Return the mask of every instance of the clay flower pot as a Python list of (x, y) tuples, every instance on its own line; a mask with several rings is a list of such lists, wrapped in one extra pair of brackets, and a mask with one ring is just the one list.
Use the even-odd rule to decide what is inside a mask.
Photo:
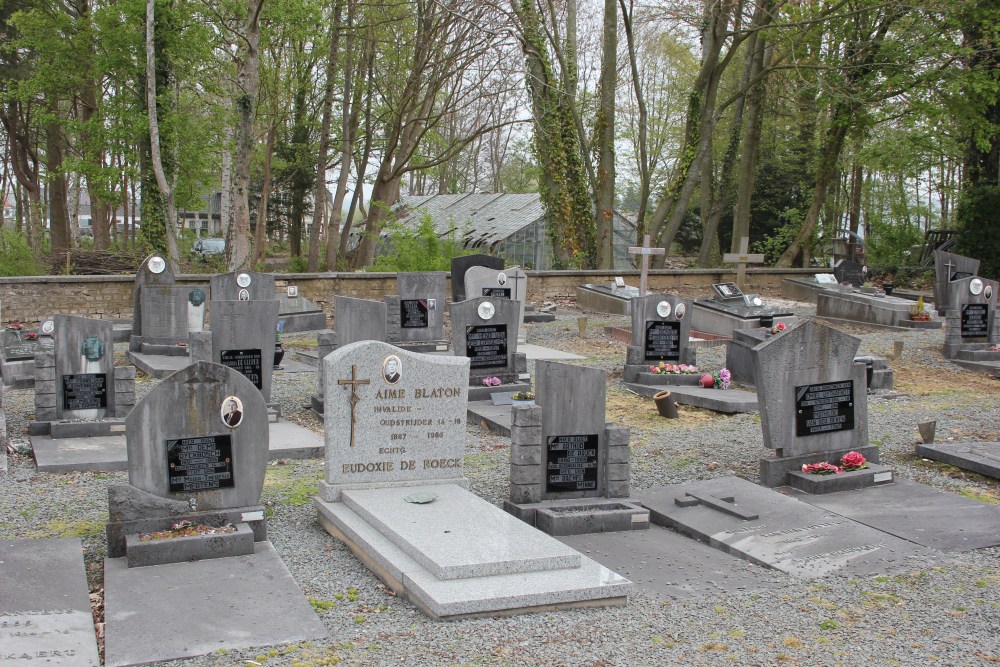
[(679, 417), (676, 404), (672, 398), (670, 391), (661, 391), (652, 396), (655, 402), (660, 416), (671, 419)]
[(702, 375), (700, 379), (700, 383), (703, 388), (712, 388), (714, 385), (714, 379), (712, 375), (707, 373)]

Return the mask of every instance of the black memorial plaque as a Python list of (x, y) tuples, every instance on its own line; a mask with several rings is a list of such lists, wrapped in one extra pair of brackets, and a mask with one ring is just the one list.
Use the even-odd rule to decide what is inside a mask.
[(585, 491), (596, 491), (598, 483), (598, 434), (566, 435), (548, 436), (547, 443), (546, 491), (550, 493)]
[(837, 280), (841, 284), (847, 282), (856, 287), (862, 286), (864, 279), (864, 267), (860, 264), (850, 260), (842, 259), (837, 262), (834, 268), (834, 274)]
[(479, 325), (466, 327), (466, 354), (470, 359), (470, 368), (485, 368), (502, 367), (507, 365), (507, 324), (499, 325)]
[(400, 300), (400, 328), (429, 328), (429, 323), (428, 308), (426, 299)]
[(961, 318), (960, 334), (962, 338), (975, 337), (986, 337), (989, 335), (988, 324), (988, 304), (965, 304), (962, 309)]
[(854, 429), (854, 403), (853, 380), (841, 381), (795, 387), (796, 435), (800, 437)]
[(103, 409), (107, 407), (107, 374), (101, 373), (62, 375), (63, 391), (63, 410), (74, 410)]
[(263, 383), (262, 358), (262, 351), (258, 349), (243, 349), (241, 350), (222, 350), (220, 357), (220, 364), (239, 372), (249, 379), (261, 391)]
[(727, 300), (730, 299), (743, 299), (743, 293), (736, 283), (731, 282), (729, 283), (725, 283), (713, 284), (712, 286), (719, 298)]
[(166, 439), (169, 486), (170, 493), (185, 493), (224, 488), (234, 487), (231, 434), (172, 439)]
[(952, 273), (950, 277), (950, 281), (955, 281), (971, 277), (975, 274), (968, 272), (961, 271), (957, 271)]
[(512, 293), (511, 288), (507, 288), (497, 287), (493, 288), (487, 287), (483, 287), (481, 296), (486, 297), (498, 298), (511, 299)]
[(645, 361), (680, 361), (680, 331), (681, 323), (677, 321), (648, 321), (646, 324), (644, 354)]

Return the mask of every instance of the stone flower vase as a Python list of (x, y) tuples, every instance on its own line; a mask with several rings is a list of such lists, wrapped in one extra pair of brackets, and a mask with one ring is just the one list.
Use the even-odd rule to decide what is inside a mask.
[(279, 368), (285, 353), (281, 342), (278, 341), (275, 343), (274, 360), (273, 364), (274, 368)]
[(774, 324), (774, 316), (772, 315), (760, 316), (760, 326), (766, 328), (771, 328)]
[(890, 282), (883, 283), (883, 290), (886, 296), (892, 295), (894, 288), (894, 284)]
[(679, 417), (678, 413), (677, 406), (671, 396), (671, 392), (666, 390), (656, 393), (653, 397), (658, 411), (661, 417), (672, 419)]

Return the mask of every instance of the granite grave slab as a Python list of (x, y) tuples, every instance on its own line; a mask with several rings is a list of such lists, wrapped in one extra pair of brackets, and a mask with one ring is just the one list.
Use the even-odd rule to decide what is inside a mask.
[[(470, 400), (482, 400), (488, 398), (490, 393), (530, 391), (530, 384), (524, 383), (527, 365), (524, 355), (518, 353), (517, 327), (518, 305), (514, 300), (477, 297), (449, 305), (452, 336), (452, 349), (456, 357), (467, 357), (470, 363), (470, 371), (468, 381)], [(483, 384), (483, 379), (497, 377), (502, 383), (498, 386), (487, 386)]]
[(580, 310), (622, 315), (629, 315), (631, 311), (631, 303), (633, 299), (642, 296), (637, 287), (612, 283), (608, 285), (600, 284), (585, 284), (576, 287), (576, 300)]
[(634, 298), (630, 309), (632, 322), (631, 343), (627, 349), (624, 379), (626, 383), (653, 384), (673, 384), (685, 379), (683, 375), (651, 375), (648, 368), (661, 362), (694, 365), (697, 351), (689, 345), (691, 326), (688, 302), (676, 296), (664, 294), (651, 294), (646, 296)]
[(297, 286), (293, 291), (290, 285), (287, 291), (278, 293), (279, 307), (279, 322), (284, 322), (283, 333), (293, 333), (322, 330), (327, 327), (327, 317), (322, 308), (298, 292)]
[(71, 667), (100, 667), (100, 663), (80, 538), (66, 539), (0, 539), (0, 562), (3, 566), (3, 575), (0, 579), (0, 663), (6, 667), (30, 667), (41, 664)]
[(266, 401), (270, 401), (277, 320), (279, 304), (274, 298), (266, 300), (212, 300), (211, 324), (213, 361), (238, 371), (248, 378), (261, 393)]
[(411, 272), (397, 274), (397, 295), (386, 297), (386, 341), (403, 345), (417, 345), (421, 351), (429, 351), (437, 348), (437, 344), (443, 344), (443, 328), (445, 304), (445, 286), (447, 274), (440, 272)]
[(929, 565), (947, 562), (948, 558), (939, 552), (854, 521), (736, 477), (725, 478), (674, 485), (649, 495), (642, 504), (650, 509), (652, 523), (671, 528), (749, 561), (784, 572), (797, 578), (812, 579), (830, 575), (845, 576), (884, 574), (925, 568)]
[(942, 442), (930, 444), (916, 444), (916, 452), (919, 456), (941, 462), (1000, 480), (1000, 442)]
[(470, 268), (477, 267), (484, 267), (499, 270), (504, 270), (504, 258), (483, 254), (473, 254), (451, 258), (451, 280), (452, 302), (464, 301), (468, 298), (465, 288), (465, 275)]
[[(680, 404), (726, 413), (750, 413), (758, 411), (758, 397), (756, 393), (739, 389), (732, 388), (725, 390), (713, 388), (708, 389), (698, 386), (670, 385), (671, 399)], [(663, 390), (664, 386), (646, 385), (626, 382), (625, 387), (641, 396), (651, 397)], [(655, 406), (649, 409), (656, 410)]]
[(11, 388), (30, 388), (34, 386), (34, 357), (36, 353), (54, 352), (55, 343), (54, 332), (54, 322), (50, 319), (42, 321), (37, 329), (27, 329), (19, 324), (9, 326), (0, 333), (0, 383)]
[(336, 348), (355, 342), (367, 340), (387, 341), (386, 323), (387, 317), (387, 307), (385, 302), (341, 296), (334, 296), (335, 330), (320, 331), (317, 336), (318, 347), (316, 356), (317, 392), (311, 398), (312, 409), (321, 416), (324, 409), (324, 368), (321, 361)]
[(163, 256), (157, 253), (153, 253), (145, 258), (138, 268), (134, 281), (133, 300), (132, 335), (129, 341), (129, 350), (133, 352), (140, 352), (144, 334), (142, 301), (144, 288), (154, 286), (174, 286), (175, 278), (172, 268)]

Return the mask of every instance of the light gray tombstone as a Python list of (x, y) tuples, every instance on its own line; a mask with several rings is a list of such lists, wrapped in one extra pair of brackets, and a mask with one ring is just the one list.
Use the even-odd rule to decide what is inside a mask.
[(143, 290), (150, 286), (166, 286), (175, 284), (175, 277), (168, 261), (160, 253), (153, 253), (144, 259), (137, 272), (134, 283), (133, 300), (132, 338), (130, 340), (130, 351), (140, 351), (142, 339), (145, 334), (142, 304)]
[(210, 283), (211, 295), (213, 300), (228, 300), (232, 301), (263, 300), (277, 299), (274, 275), (250, 271), (238, 271), (224, 274), (212, 275)]
[(155, 354), (166, 352), (159, 347), (175, 346), (179, 343), (186, 343), (190, 333), (204, 331), (206, 293), (204, 287), (187, 285), (149, 285), (142, 288), (142, 297), (139, 308), (143, 322), (143, 330), (138, 351)]
[(334, 296), (335, 329), (337, 333), (337, 345), (342, 346), (355, 342), (366, 340), (386, 341), (386, 303), (378, 301), (339, 296)]
[(387, 338), (388, 342), (411, 343), (433, 343), (442, 339), (445, 301), (445, 289), (447, 274), (440, 272), (414, 272), (412, 273), (398, 273), (397, 278), (397, 295), (386, 297), (387, 313)]
[(949, 305), (946, 311), (946, 322), (944, 356), (949, 359), (971, 357), (971, 361), (983, 356), (988, 357), (995, 356), (987, 349), (990, 345), (1000, 343), (1000, 323), (996, 316), (998, 296), (1000, 289), (999, 282), (975, 276), (948, 281), (946, 301)]
[(504, 262), (503, 258), (482, 254), (475, 254), (456, 257), (451, 259), (451, 278), (452, 302), (464, 301), (468, 298), (465, 288), (465, 274), (471, 267), (480, 266), (500, 270), (504, 269)]
[(637, 382), (640, 374), (648, 371), (649, 367), (662, 361), (674, 364), (694, 364), (697, 350), (688, 346), (691, 327), (691, 307), (689, 302), (677, 296), (665, 294), (651, 294), (644, 297), (633, 298), (631, 302), (632, 336), (631, 344), (628, 348), (624, 376), (625, 382)]
[(213, 361), (238, 371), (247, 377), (261, 392), (265, 401), (270, 401), (276, 333), (279, 305), (277, 298), (268, 300), (240, 301), (215, 300), (212, 304), (211, 319), (212, 349)]
[(469, 365), (469, 359), (414, 353), (383, 342), (363, 341), (339, 347), (322, 361), (325, 376), (326, 470), (325, 482), (321, 486), (321, 498), (328, 502), (339, 501), (341, 490), (450, 483), (464, 484), (463, 464)]
[(248, 522), (258, 542), (267, 538), (263, 510), (259, 505), (268, 459), (268, 413), (262, 394), (245, 376), (221, 365), (203, 361), (194, 363), (166, 378), (139, 401), (126, 419), (129, 482), (109, 487), (108, 555), (113, 559), (124, 555), (126, 534), (163, 529), (184, 518), (200, 523)]
[(939, 315), (945, 315), (947, 310), (953, 307), (950, 301), (951, 291), (948, 285), (953, 281), (973, 277), (979, 274), (980, 260), (940, 250), (934, 250), (935, 263), (934, 305)]
[(511, 299), (519, 302), (518, 330), (522, 339), (524, 332), (524, 316), (527, 288), (527, 276), (521, 269), (515, 268), (504, 270), (499, 270), (478, 266), (474, 266), (469, 268), (465, 275), (465, 293), (468, 298), (487, 297), (498, 299)]
[(114, 364), (113, 326), (110, 321), (100, 320), (57, 314), (53, 321), (58, 332), (54, 357), (55, 367), (55, 418), (96, 420), (116, 415), (115, 369)]
[(512, 383), (518, 379), (516, 359), (517, 349), (517, 320), (519, 309), (517, 302), (507, 299), (498, 299), (486, 297), (478, 297), (449, 305), (452, 336), (452, 346), (455, 356), (469, 358), (471, 367), (469, 381), (474, 386), (480, 385), (483, 378), (491, 376), (499, 377), (504, 383)]

